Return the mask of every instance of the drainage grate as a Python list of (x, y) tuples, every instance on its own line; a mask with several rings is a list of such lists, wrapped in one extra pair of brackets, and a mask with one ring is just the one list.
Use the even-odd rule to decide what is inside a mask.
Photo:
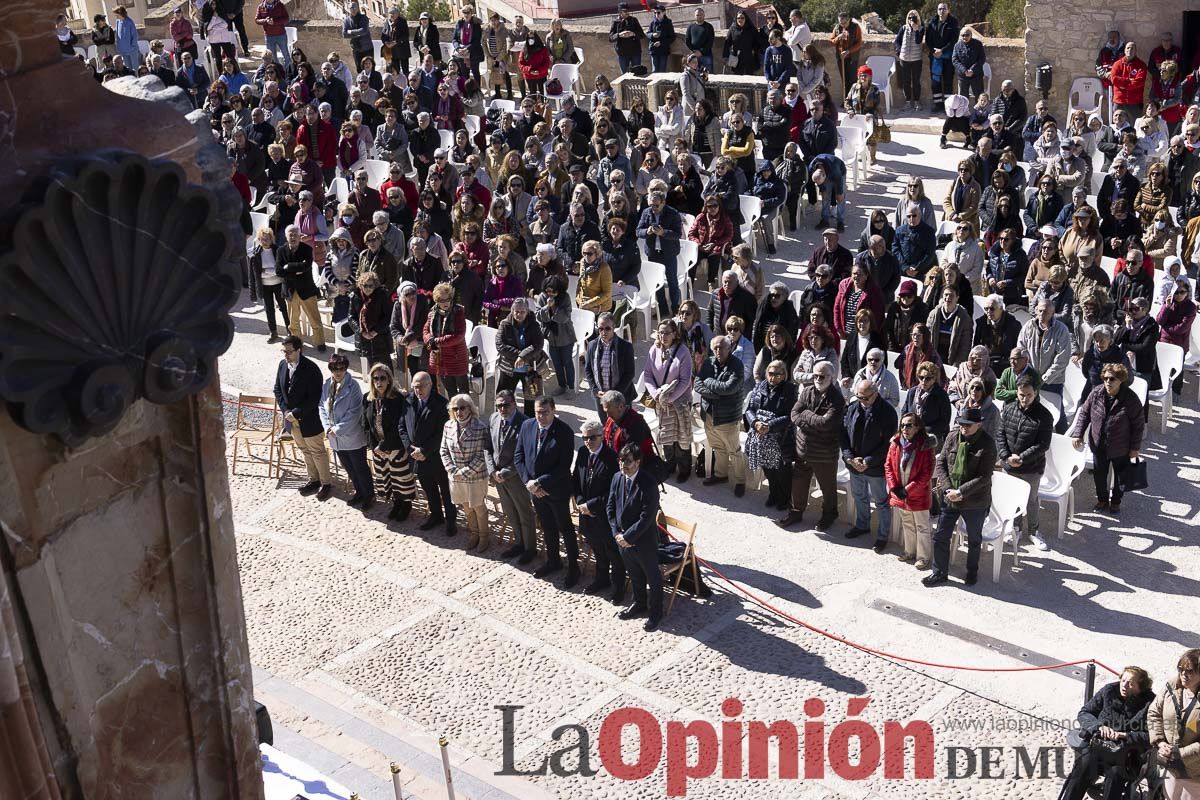
[[(1064, 660), (1030, 650), (1019, 646), (946, 621), (884, 599), (875, 599), (868, 604), (873, 609), (905, 621), (970, 643), (984, 648), (996, 653), (1032, 666), (1060, 663)], [(1083, 681), (1086, 675), (1086, 664), (1049, 670), (1047, 670)]]

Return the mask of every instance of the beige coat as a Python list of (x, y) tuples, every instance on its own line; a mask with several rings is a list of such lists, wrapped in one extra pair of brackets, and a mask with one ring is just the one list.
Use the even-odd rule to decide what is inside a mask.
[[(1200, 796), (1200, 702), (1194, 707), (1185, 724), (1182, 737), (1180, 737), (1176, 705), (1167, 694), (1173, 695), (1176, 701), (1180, 701), (1181, 691), (1178, 676), (1168, 683), (1169, 691), (1158, 694), (1147, 714), (1147, 724), (1152, 748), (1165, 741), (1178, 748), (1187, 775), (1174, 771), (1170, 773), (1177, 779), (1186, 779), (1182, 786), (1191, 792), (1191, 796)], [(1186, 708), (1187, 703), (1180, 703), (1180, 709)]]

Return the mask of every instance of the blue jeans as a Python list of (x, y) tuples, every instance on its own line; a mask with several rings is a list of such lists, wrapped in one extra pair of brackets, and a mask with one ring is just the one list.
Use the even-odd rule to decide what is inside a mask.
[(630, 72), (632, 67), (641, 65), (642, 59), (640, 52), (635, 56), (624, 56), (617, 54), (619, 68), (622, 74)]
[(855, 528), (864, 531), (870, 531), (871, 509), (873, 502), (879, 514), (877, 539), (886, 541), (890, 537), (891, 523), (891, 509), (889, 503), (885, 476), (870, 476), (850, 470), (850, 487), (856, 509)]
[(651, 52), (651, 58), (653, 71), (657, 73), (667, 71), (667, 64), (669, 51), (666, 47), (660, 50)]
[(275, 56), (277, 61), (281, 63), (285, 69), (290, 69), (292, 65), (288, 44), (288, 40), (286, 34), (279, 35), (270, 35), (266, 36), (266, 48), (268, 52), (272, 52)]
[(673, 316), (681, 304), (681, 293), (678, 280), (678, 256), (668, 257), (660, 252), (652, 255), (651, 260), (658, 260), (665, 265), (666, 286), (665, 290), (659, 289), (656, 298), (661, 311), (664, 307), (664, 300), (669, 306), (668, 313)]
[(707, 55), (700, 54), (699, 59), (701, 64), (706, 71), (710, 73), (712, 72), (714, 65), (713, 57), (711, 53)]
[(933, 573), (948, 575), (951, 555), (950, 549), (951, 541), (957, 521), (961, 517), (964, 521), (966, 529), (968, 546), (967, 565), (967, 574), (975, 574), (978, 570), (982, 541), (982, 530), (989, 508), (973, 509), (958, 509), (948, 503), (943, 504), (937, 527), (934, 533), (934, 558)]
[(555, 346), (551, 345), (549, 349), (551, 360), (555, 369), (557, 380), (561, 388), (573, 390), (575, 383), (575, 367), (573, 353), (573, 345)]

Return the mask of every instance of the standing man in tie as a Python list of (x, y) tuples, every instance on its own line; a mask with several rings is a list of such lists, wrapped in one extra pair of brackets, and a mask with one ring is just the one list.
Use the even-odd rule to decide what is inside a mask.
[(520, 555), (518, 563), (527, 564), (535, 558), (537, 552), (536, 529), (531, 498), (513, 463), (521, 426), (530, 418), (517, 410), (514, 391), (502, 388), (496, 395), (495, 412), (490, 419), (490, 445), (484, 454), (490, 479), (497, 488), (504, 516), (514, 528), (515, 543), (501, 555), (506, 560)]
[(578, 450), (572, 475), (574, 495), (579, 514), (579, 525), (592, 550), (596, 560), (596, 577), (585, 589), (586, 594), (595, 594), (612, 587), (611, 601), (615, 604), (621, 604), (625, 594), (626, 571), (620, 548), (616, 543), (608, 518), (607, 503), (613, 479), (619, 475), (617, 454), (604, 442), (602, 427), (598, 421), (590, 420), (581, 425), (582, 446)]
[(660, 507), (658, 487), (654, 479), (641, 469), (643, 455), (637, 444), (631, 443), (622, 448), (618, 457), (621, 474), (612, 481), (607, 503), (608, 520), (632, 582), (634, 604), (618, 614), (618, 619), (627, 620), (647, 614), (648, 618), (643, 627), (648, 632), (656, 630), (662, 619), (663, 592), (662, 577), (657, 558), (658, 538), (657, 518)]
[(514, 456), (514, 466), (532, 496), (534, 509), (541, 524), (547, 556), (547, 562), (535, 571), (534, 577), (544, 577), (561, 570), (563, 566), (559, 549), (561, 535), (568, 558), (567, 572), (563, 586), (569, 589), (579, 581), (578, 546), (575, 529), (570, 517), (569, 504), (571, 495), (570, 470), (574, 449), (574, 436), (569, 426), (556, 417), (554, 399), (544, 395), (535, 402), (535, 419), (525, 421), (521, 428)]
[(431, 530), (444, 522), (447, 536), (454, 536), (457, 532), (457, 512), (451, 501), (448, 477), (440, 455), (441, 436), (449, 417), (447, 399), (433, 391), (432, 379), (427, 372), (418, 372), (413, 376), (411, 386), (412, 391), (401, 427), (401, 438), (415, 466), (418, 480), (426, 496), (430, 517), (418, 527), (423, 531)]
[(302, 495), (316, 494), (319, 501), (327, 500), (332, 494), (329, 458), (324, 439), (324, 430), (319, 413), (319, 408), (323, 382), (320, 367), (302, 354), (303, 342), (298, 336), (290, 335), (283, 340), (281, 347), (284, 357), (278, 367), (274, 393), (278, 406), (290, 428), (293, 441), (301, 451), (310, 481), (299, 490)]
[(615, 320), (611, 312), (603, 312), (597, 319), (598, 336), (591, 340), (586, 348), (585, 371), (596, 410), (603, 417), (601, 398), (606, 391), (614, 390), (620, 392), (625, 399), (635, 398), (634, 348), (630, 342), (617, 336), (615, 332)]

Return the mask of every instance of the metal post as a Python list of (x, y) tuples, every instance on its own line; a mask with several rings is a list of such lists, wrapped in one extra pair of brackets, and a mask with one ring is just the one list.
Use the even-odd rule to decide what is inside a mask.
[(1095, 692), (1096, 666), (1094, 662), (1089, 662), (1086, 667), (1085, 682), (1085, 692), (1084, 703), (1088, 702), (1093, 696)]
[(448, 753), (448, 739), (444, 734), (439, 737), (439, 745), (440, 749), (445, 781), (447, 790), (448, 800), (455, 800), (455, 794), (453, 785), (452, 776)]
[(390, 767), (395, 795), (396, 800), (404, 800), (403, 795), (400, 776), (400, 768), (398, 764), (394, 762), (390, 762)]

